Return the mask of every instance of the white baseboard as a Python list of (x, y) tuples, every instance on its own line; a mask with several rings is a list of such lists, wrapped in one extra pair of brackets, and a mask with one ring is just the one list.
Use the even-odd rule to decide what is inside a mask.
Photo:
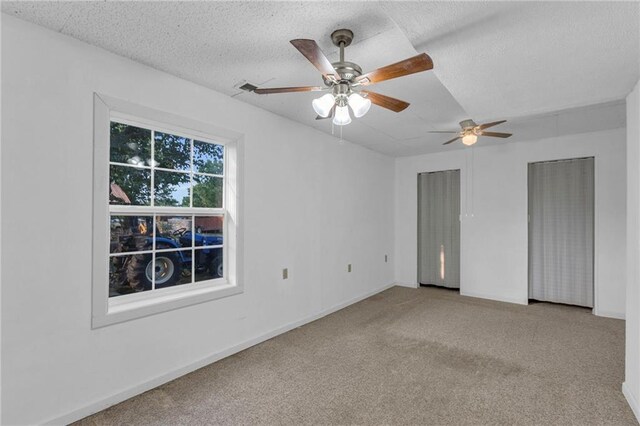
[(640, 423), (640, 405), (638, 405), (638, 402), (633, 395), (627, 385), (625, 381), (622, 385), (622, 392), (626, 399), (633, 412), (636, 417), (636, 418)]
[(461, 287), (460, 293), (462, 296), (478, 298), (491, 300), (517, 304), (524, 305), (528, 305), (528, 299), (508, 298), (501, 296), (470, 292), (462, 290)]
[(625, 313), (609, 311), (598, 310), (594, 310), (593, 314), (597, 316), (604, 317), (618, 319), (625, 320)]
[(118, 393), (106, 398), (101, 399), (81, 408), (43, 423), (49, 425), (66, 425), (103, 410), (109, 407), (133, 397), (215, 362), (303, 325), (314, 321), (381, 292), (394, 286), (396, 283), (391, 283), (357, 297), (333, 306), (316, 314), (288, 324), (243, 342), (188, 365), (177, 369)]
[(416, 282), (396, 282), (395, 285), (398, 286), (412, 288), (418, 288), (419, 286), (420, 285)]

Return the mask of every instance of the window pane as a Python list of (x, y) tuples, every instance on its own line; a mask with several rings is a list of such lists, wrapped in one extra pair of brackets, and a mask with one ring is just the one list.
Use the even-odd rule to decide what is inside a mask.
[(199, 207), (218, 208), (222, 207), (223, 191), (223, 178), (200, 175), (194, 175), (193, 178), (194, 183), (193, 190), (193, 207)]
[(110, 189), (109, 200), (110, 204), (129, 205), (150, 205), (150, 187), (151, 177), (150, 170), (123, 166), (110, 166)]
[(150, 166), (151, 160), (150, 150), (151, 142), (151, 130), (114, 122), (111, 122), (110, 147), (110, 161), (135, 165), (145, 165)]
[(204, 249), (195, 249), (196, 268), (196, 272), (194, 281), (196, 282), (218, 278), (223, 278), (223, 248), (204, 248)]
[(223, 174), (224, 154), (224, 148), (223, 146), (200, 141), (194, 141), (194, 171), (197, 172), (215, 174)]
[[(180, 251), (158, 252), (155, 255), (155, 266), (154, 277), (156, 289), (191, 283), (191, 266), (190, 266), (192, 250), (184, 250)], [(152, 267), (150, 265), (147, 269), (151, 271)]]
[(159, 171), (154, 171), (154, 202), (156, 206), (182, 206), (189, 207), (190, 195), (190, 178), (188, 174)]
[(210, 216), (195, 216), (195, 246), (204, 246), (223, 245), (223, 240), (222, 232), (223, 228), (223, 215), (214, 215)]
[(152, 248), (153, 228), (153, 218), (150, 216), (116, 216), (112, 215), (110, 218), (110, 253), (117, 253), (149, 250)]
[(155, 167), (178, 170), (190, 170), (191, 166), (191, 156), (190, 139), (165, 133), (155, 132)]
[(158, 235), (156, 241), (156, 249), (173, 248), (190, 248), (192, 245), (192, 216), (156, 216), (156, 224)]
[(145, 275), (148, 263), (152, 260), (152, 253), (146, 254), (127, 255), (119, 256), (113, 256), (109, 258), (109, 296), (112, 297), (137, 292), (152, 290), (151, 279), (151, 275)]

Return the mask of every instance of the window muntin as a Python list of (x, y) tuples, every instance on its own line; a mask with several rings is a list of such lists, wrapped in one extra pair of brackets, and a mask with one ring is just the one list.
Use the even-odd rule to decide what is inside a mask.
[(213, 284), (224, 281), (224, 229), (226, 211), (224, 204), (224, 179), (225, 150), (223, 144), (189, 137), (175, 133), (144, 128), (119, 120), (112, 120), (110, 124), (109, 183), (110, 240), (109, 259), (109, 298), (133, 293), (152, 292), (160, 289), (209, 281)]

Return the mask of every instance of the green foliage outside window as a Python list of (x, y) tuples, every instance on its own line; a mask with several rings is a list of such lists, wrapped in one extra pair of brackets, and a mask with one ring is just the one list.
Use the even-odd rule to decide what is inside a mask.
[(155, 204), (161, 206), (182, 206), (189, 207), (189, 173), (179, 173), (193, 170), (193, 185), (191, 189), (193, 197), (193, 207), (222, 207), (223, 185), (223, 178), (199, 174), (204, 173), (221, 175), (223, 171), (224, 157), (224, 147), (220, 145), (194, 140), (192, 153), (191, 140), (183, 137), (159, 132), (155, 132), (153, 161), (151, 157), (151, 131), (133, 126), (111, 122), (110, 162), (132, 165), (133, 167), (110, 165), (110, 181), (112, 185), (110, 193), (110, 204), (150, 205), (151, 193), (151, 167), (172, 170), (176, 172), (157, 170), (154, 174), (154, 196)]

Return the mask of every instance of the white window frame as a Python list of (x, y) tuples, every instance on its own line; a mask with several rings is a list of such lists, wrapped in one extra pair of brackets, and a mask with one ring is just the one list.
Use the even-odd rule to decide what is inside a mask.
[[(241, 228), (242, 220), (242, 156), (243, 139), (241, 134), (211, 125), (175, 115), (136, 105), (100, 94), (94, 94), (94, 165), (93, 188), (93, 257), (92, 290), (92, 328), (97, 328), (229, 296), (243, 293)], [(148, 213), (141, 213), (139, 207), (109, 205), (110, 129), (111, 120), (157, 131), (165, 132), (224, 146), (223, 191), (223, 208), (152, 207)], [(223, 247), (224, 277), (198, 282), (109, 298), (109, 270), (110, 214), (127, 214), (135, 211), (146, 215), (162, 214), (179, 215), (223, 215)]]

